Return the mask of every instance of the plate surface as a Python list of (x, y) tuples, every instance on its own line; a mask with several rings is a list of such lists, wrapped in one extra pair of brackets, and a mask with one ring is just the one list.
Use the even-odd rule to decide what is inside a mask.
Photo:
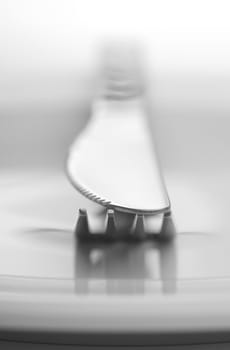
[[(174, 206), (174, 216), (177, 229), (177, 237), (172, 243), (160, 244), (154, 241), (137, 244), (118, 243), (113, 245), (93, 244), (78, 244), (74, 235), (78, 207), (85, 207), (93, 213), (101, 209), (72, 190), (71, 186), (61, 171), (3, 172), (0, 179), (1, 196), (0, 200), (1, 220), (0, 251), (0, 295), (1, 313), (0, 324), (2, 338), (25, 339), (44, 339), (51, 342), (55, 341), (88, 344), (101, 344), (111, 342), (115, 344), (145, 344), (224, 340), (228, 339), (230, 315), (230, 282), (229, 227), (227, 218), (227, 204), (222, 196), (223, 174), (221, 174), (218, 188), (214, 189), (218, 174), (214, 174), (207, 179), (200, 174), (198, 184), (196, 174), (190, 174), (188, 183), (177, 174), (171, 174), (168, 187)], [(116, 339), (105, 337), (112, 334), (119, 335)], [(184, 198), (190, 198), (186, 206), (182, 204)], [(93, 338), (89, 338), (87, 334), (94, 334)]]

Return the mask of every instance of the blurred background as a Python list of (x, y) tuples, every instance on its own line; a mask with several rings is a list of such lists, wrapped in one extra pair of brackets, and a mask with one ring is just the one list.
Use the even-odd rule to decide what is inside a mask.
[(230, 23), (229, 19), (230, 5), (229, 1), (219, 0), (160, 0), (95, 0), (0, 0), (0, 169), (19, 167), (63, 167), (68, 146), (83, 126), (89, 113), (89, 105), (92, 95), (93, 79), (103, 45), (113, 40), (134, 40), (143, 52), (151, 86), (153, 114), (155, 126), (155, 134), (162, 164), (165, 170), (181, 169), (190, 171), (200, 165), (212, 170), (215, 157), (215, 167), (223, 167), (228, 156), (230, 112)]

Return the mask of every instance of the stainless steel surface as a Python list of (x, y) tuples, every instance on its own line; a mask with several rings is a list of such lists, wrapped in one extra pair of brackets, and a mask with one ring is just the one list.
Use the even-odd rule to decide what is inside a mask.
[(155, 214), (169, 210), (170, 205), (167, 194), (159, 169), (158, 163), (153, 146), (146, 116), (144, 102), (140, 99), (135, 99), (126, 101), (113, 101), (103, 100), (96, 103), (93, 107), (91, 119), (88, 126), (77, 139), (71, 147), (69, 154), (67, 165), (67, 170), (72, 183), (85, 196), (101, 205), (132, 213), (139, 212)]
[(71, 146), (67, 162), (67, 173), (74, 187), (86, 197), (102, 206), (130, 213), (161, 214), (170, 210), (170, 205), (162, 175), (160, 171), (154, 143), (154, 134), (150, 132), (148, 115), (146, 103), (146, 91), (147, 87), (140, 69), (136, 50), (128, 46), (122, 47), (109, 47), (105, 52), (103, 71), (100, 78), (100, 82), (97, 94), (99, 95), (92, 104), (91, 117), (86, 128)]

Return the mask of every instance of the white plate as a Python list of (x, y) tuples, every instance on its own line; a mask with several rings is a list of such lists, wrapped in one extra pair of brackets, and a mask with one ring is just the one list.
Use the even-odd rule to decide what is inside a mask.
[[(178, 174), (171, 174), (168, 178), (168, 187), (173, 205), (175, 222), (177, 229), (177, 238), (172, 242), (165, 245), (153, 241), (137, 244), (118, 243), (114, 245), (78, 245), (73, 234), (77, 216), (77, 208), (85, 207), (92, 212), (98, 211), (98, 207), (74, 192), (63, 173), (56, 171), (50, 172), (41, 170), (22, 172), (2, 172), (0, 180), (1, 195), (0, 200), (1, 219), (0, 250), (0, 303), (1, 315), (0, 320), (1, 338), (22, 340), (90, 344), (163, 344), (204, 342), (229, 340), (230, 310), (230, 259), (229, 248), (230, 244), (227, 201), (227, 196), (223, 196), (223, 174), (214, 174), (207, 179), (200, 173), (198, 183), (195, 173), (183, 178)], [(214, 188), (218, 175), (221, 179), (218, 187)], [(184, 206), (184, 198), (189, 198), (188, 202)]]

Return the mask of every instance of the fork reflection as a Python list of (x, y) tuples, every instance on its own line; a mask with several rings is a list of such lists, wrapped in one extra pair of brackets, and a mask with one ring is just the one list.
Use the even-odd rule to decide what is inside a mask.
[(75, 239), (75, 289), (77, 294), (89, 294), (93, 293), (104, 294), (136, 294), (155, 293), (159, 292), (169, 294), (176, 292), (177, 264), (177, 257), (176, 240), (164, 242), (158, 241), (148, 241), (140, 243), (118, 242), (111, 245), (103, 242), (82, 242)]

